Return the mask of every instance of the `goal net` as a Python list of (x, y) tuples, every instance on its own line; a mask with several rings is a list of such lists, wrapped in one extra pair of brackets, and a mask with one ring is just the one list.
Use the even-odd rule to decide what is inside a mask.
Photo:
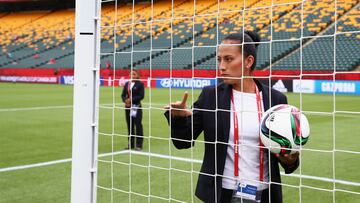
[[(215, 164), (215, 172), (211, 174), (201, 174), (201, 165), (203, 161), (205, 145), (219, 146), (218, 140), (211, 142), (205, 141), (203, 133), (196, 139), (187, 140), (192, 147), (188, 149), (176, 149), (171, 139), (171, 128), (172, 122), (168, 123), (164, 115), (166, 105), (181, 100), (184, 92), (188, 91), (187, 109), (194, 111), (192, 105), (198, 98), (202, 88), (209, 85), (217, 85), (221, 82), (218, 70), (218, 47), (227, 35), (235, 33), (242, 34), (248, 30), (257, 32), (261, 38), (257, 51), (256, 68), (252, 77), (266, 85), (284, 93), (288, 99), (288, 103), (298, 107), (308, 118), (311, 130), (309, 141), (300, 151), (298, 169), (287, 175), (280, 165), (281, 183), (283, 194), (283, 202), (357, 202), (360, 197), (360, 149), (360, 105), (360, 78), (359, 74), (360, 56), (360, 4), (358, 0), (322, 0), (318, 1), (294, 0), (225, 0), (137, 1), (103, 0), (101, 4), (100, 39), (100, 53), (96, 53), (100, 63), (99, 80), (99, 105), (95, 107), (99, 114), (98, 136), (97, 181), (95, 185), (97, 202), (201, 202), (195, 195), (199, 174), (219, 178), (223, 175), (216, 171), (222, 167)], [(128, 81), (137, 78), (131, 74), (135, 69), (144, 87), (145, 96), (137, 110), (137, 118), (126, 106), (121, 94), (129, 95), (132, 102), (138, 93), (134, 85), (124, 91), (124, 86)], [(216, 131), (219, 122), (216, 118), (214, 123), (205, 123)], [(213, 111), (216, 115), (222, 110), (217, 107)], [(128, 132), (127, 120), (133, 128)], [(134, 146), (128, 143), (134, 138)]]

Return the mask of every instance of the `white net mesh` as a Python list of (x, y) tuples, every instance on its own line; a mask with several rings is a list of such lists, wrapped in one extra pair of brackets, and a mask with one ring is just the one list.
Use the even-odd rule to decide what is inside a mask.
[[(219, 141), (211, 142), (204, 141), (204, 136), (184, 142), (194, 143), (194, 147), (184, 150), (177, 150), (170, 139), (170, 129), (164, 116), (164, 106), (181, 99), (185, 88), (189, 90), (188, 109), (197, 100), (203, 86), (217, 84), (217, 47), (227, 35), (252, 30), (260, 34), (261, 40), (258, 51), (254, 77), (266, 84), (286, 93), (289, 103), (299, 108), (309, 119), (311, 130), (310, 141), (301, 151), (299, 168), (293, 173), (286, 176), (281, 168), (284, 202), (358, 202), (360, 192), (359, 153), (360, 143), (358, 137), (360, 129), (358, 123), (360, 118), (359, 97), (351, 94), (359, 94), (360, 84), (358, 74), (360, 60), (360, 5), (358, 0), (284, 1), (249, 0), (245, 1), (226, 0), (222, 1), (208, 0), (206, 1), (162, 1), (140, 2), (134, 1), (127, 4), (120, 1), (102, 1), (101, 32), (101, 82), (105, 87), (100, 88), (99, 127), (99, 149), (97, 197), (98, 202), (201, 202), (194, 194), (204, 153), (204, 144), (218, 146)], [(129, 134), (127, 128), (124, 102), (122, 100), (123, 85), (129, 79), (130, 70), (138, 70), (145, 88), (145, 97), (141, 102), (143, 133), (137, 125), (130, 133), (130, 137), (135, 138), (134, 148), (127, 150)], [(200, 111), (211, 111), (217, 114), (222, 111), (217, 106), (215, 110), (200, 109)], [(138, 138), (143, 138), (143, 144), (137, 143), (142, 150), (137, 150), (136, 146)], [(211, 124), (216, 132), (218, 119)], [(214, 177), (223, 175), (215, 172), (215, 174), (202, 174)], [(137, 119), (129, 119), (131, 127)], [(222, 167), (215, 164), (215, 171)], [(219, 195), (215, 192), (215, 198)]]

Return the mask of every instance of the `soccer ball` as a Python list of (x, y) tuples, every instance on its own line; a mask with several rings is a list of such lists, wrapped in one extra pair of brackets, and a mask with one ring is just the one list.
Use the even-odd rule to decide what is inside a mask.
[(296, 107), (289, 105), (285, 104), (281, 104), (273, 107), (267, 110), (263, 115), (260, 124), (260, 138), (264, 146), (269, 148), (272, 153), (283, 155), (284, 154), (292, 154), (296, 152), (302, 146), (306, 144), (309, 138), (310, 130), (309, 124), (307, 119), (305, 115), (299, 111)]

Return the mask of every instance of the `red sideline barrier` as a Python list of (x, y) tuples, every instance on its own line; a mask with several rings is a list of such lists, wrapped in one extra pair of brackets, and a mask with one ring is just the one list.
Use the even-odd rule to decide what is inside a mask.
[[(194, 74), (191, 70), (171, 70), (173, 71), (167, 70), (161, 70), (157, 69), (157, 70), (141, 69), (143, 70), (139, 70), (140, 74), (142, 77), (161, 78), (175, 77), (180, 78), (189, 78), (193, 76), (195, 77), (212, 78), (216, 76), (216, 72), (213, 70), (194, 70)], [(129, 76), (130, 72), (130, 70), (115, 70), (115, 75), (116, 77), (120, 77), (125, 76), (123, 77)], [(101, 75), (105, 77), (110, 76), (112, 76), (114, 72), (112, 70), (104, 69), (106, 70), (101, 70)]]
[[(336, 80), (360, 80), (360, 72), (347, 72), (335, 73), (332, 71), (303, 71), (302, 73), (298, 70), (274, 70), (272, 71), (271, 72), (271, 78), (276, 79), (304, 79), (325, 80), (333, 80), (335, 75)], [(264, 76), (265, 77), (269, 77), (270, 75), (270, 70), (263, 70), (261, 71), (254, 71), (254, 75), (260, 77)]]
[[(331, 71), (303, 71), (300, 78), (300, 71), (275, 70), (271, 72), (271, 77), (274, 79), (304, 79), (331, 80), (335, 77), (336, 80), (360, 80), (360, 72), (348, 72), (344, 73), (344, 72), (335, 74)], [(150, 73), (150, 70), (139, 70), (142, 77), (160, 78), (169, 77), (189, 78), (192, 77), (212, 78), (216, 77), (216, 70), (171, 70), (173, 71), (167, 70), (152, 70)], [(270, 70), (263, 70), (259, 71), (254, 71), (254, 76), (261, 77), (266, 77), (266, 78), (270, 76)], [(131, 70), (116, 70), (115, 73), (116, 76), (128, 76)], [(107, 76), (108, 74), (112, 75), (114, 71), (104, 70), (101, 73), (102, 76)]]
[(0, 68), (0, 75), (3, 76), (54, 76), (55, 74), (54, 69), (39, 69), (21, 68)]
[[(331, 71), (303, 71), (300, 77), (300, 71), (286, 70), (272, 70), (271, 73), (271, 77), (275, 79), (310, 79), (333, 80), (335, 75), (335, 80), (360, 80), (360, 72), (347, 72), (335, 73), (335, 74)], [(186, 78), (195, 77), (208, 78), (212, 78), (216, 77), (216, 71), (214, 70), (171, 70), (155, 70), (143, 69), (139, 71), (142, 77), (161, 78), (173, 77), (177, 78)], [(39, 69), (21, 68), (0, 68), (0, 76), (34, 76), (38, 77), (45, 76), (51, 76), (74, 75), (74, 69), (70, 68), (64, 68), (60, 69), (56, 68), (43, 68)], [(102, 77), (107, 78), (113, 76), (114, 73), (112, 69), (101, 69), (100, 73)], [(270, 70), (264, 70), (258, 71), (254, 71), (254, 75), (258, 77), (270, 77)], [(125, 77), (129, 75), (130, 70), (115, 70), (115, 77)]]

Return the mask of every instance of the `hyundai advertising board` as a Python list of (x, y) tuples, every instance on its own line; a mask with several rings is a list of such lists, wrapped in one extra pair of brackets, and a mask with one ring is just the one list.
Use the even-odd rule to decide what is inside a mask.
[(159, 88), (189, 88), (200, 89), (206, 86), (215, 85), (216, 85), (216, 79), (200, 78), (162, 78), (156, 80), (156, 87)]

